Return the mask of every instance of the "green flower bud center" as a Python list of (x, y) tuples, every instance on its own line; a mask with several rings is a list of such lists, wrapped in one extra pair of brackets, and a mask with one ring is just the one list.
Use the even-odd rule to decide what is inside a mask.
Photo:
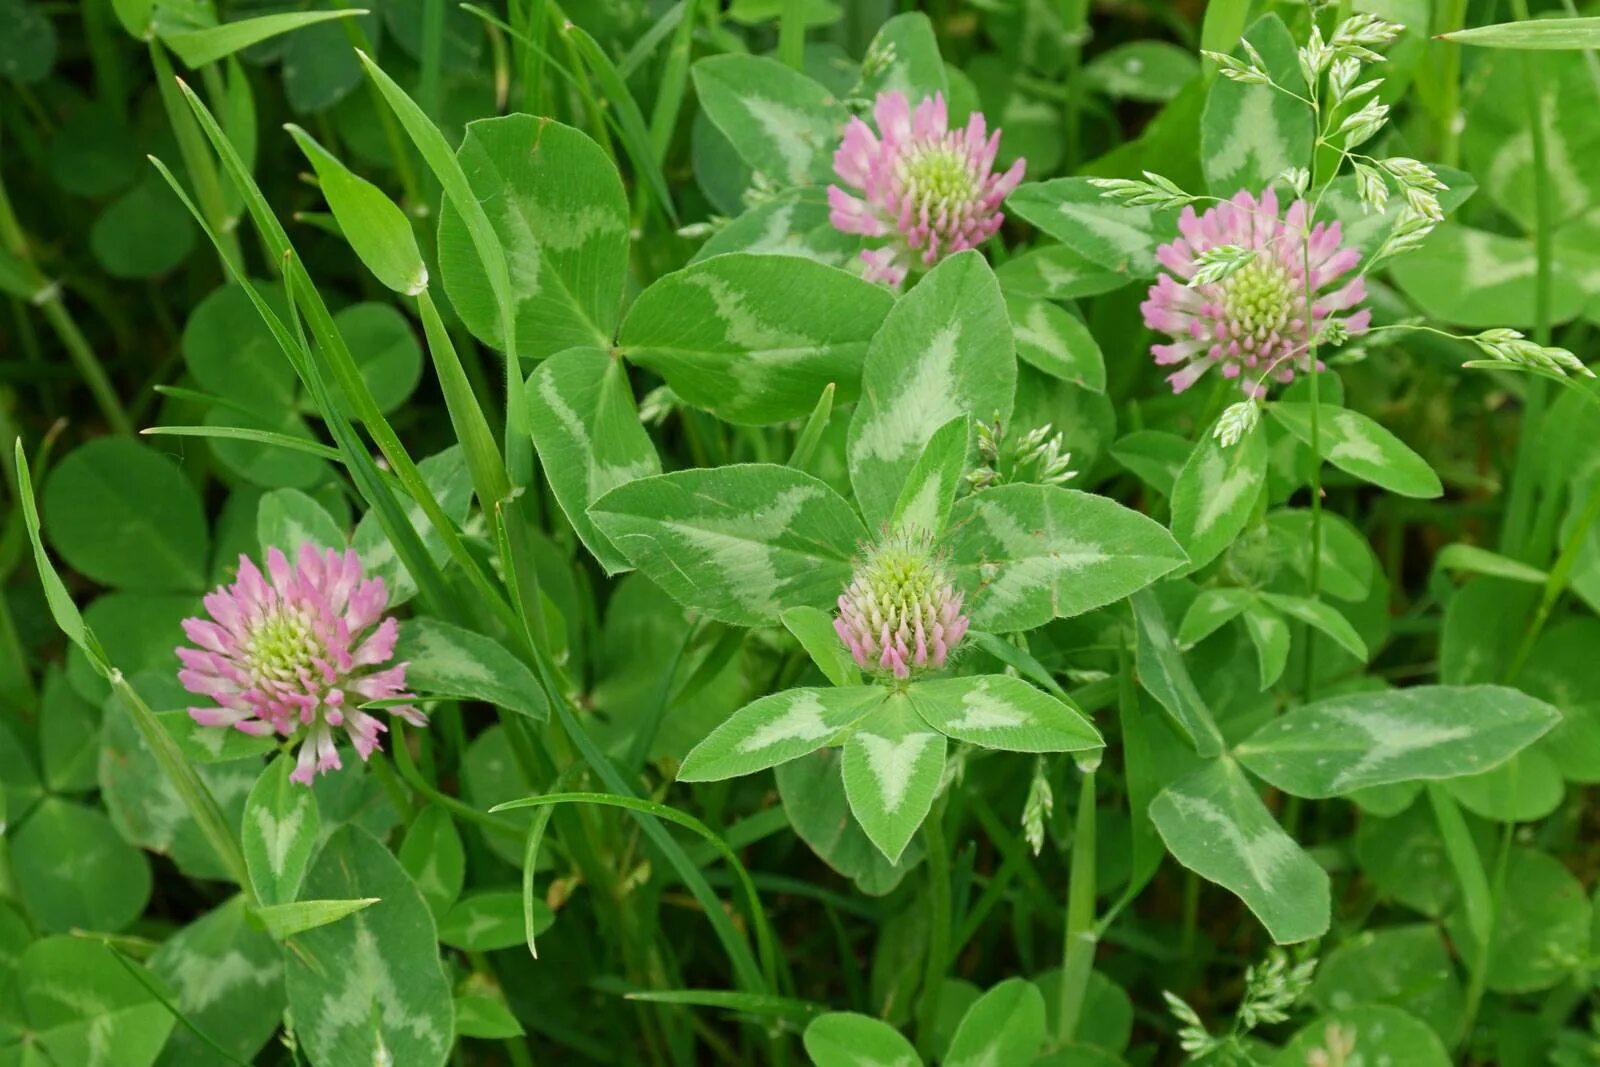
[(942, 569), (925, 546), (909, 540), (896, 540), (883, 545), (874, 551), (865, 564), (861, 578), (872, 601), (885, 616), (899, 620), (913, 614), (914, 606), (921, 606), (931, 611), (940, 593), (949, 585)]
[(245, 653), (246, 660), (257, 677), (290, 680), (298, 679), (300, 670), (312, 667), (321, 647), (308, 619), (292, 609), (278, 609), (257, 622), (251, 633)]
[(964, 202), (976, 199), (978, 191), (971, 168), (965, 155), (941, 144), (910, 149), (900, 161), (900, 176), (908, 189), (919, 203)]
[(1229, 321), (1237, 324), (1243, 332), (1260, 337), (1272, 332), (1285, 330), (1297, 305), (1298, 284), (1286, 267), (1273, 258), (1259, 254), (1222, 281), (1223, 292), (1222, 303)]

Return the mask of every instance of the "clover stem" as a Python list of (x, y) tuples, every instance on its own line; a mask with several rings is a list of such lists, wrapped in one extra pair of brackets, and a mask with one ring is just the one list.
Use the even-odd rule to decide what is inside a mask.
[(1587, 542), (1590, 529), (1600, 518), (1600, 480), (1597, 480), (1581, 513), (1569, 532), (1555, 563), (1549, 571), (1538, 605), (1508, 665), (1503, 681), (1507, 686), (1515, 682), (1533, 649), (1549, 617), (1554, 604), (1566, 586), (1572, 571)]
[(924, 863), (928, 878), (930, 922), (925, 972), (917, 1016), (917, 1049), (924, 1059), (931, 1058), (937, 1022), (951, 931), (950, 858), (943, 825), (945, 799), (937, 800), (923, 827), (926, 855)]
[[(1549, 161), (1542, 82), (1539, 66), (1531, 52), (1521, 54), (1532, 158), (1533, 179), (1535, 276), (1533, 317), (1535, 341), (1544, 346), (1550, 342), (1554, 215), (1549, 176)], [(1537, 482), (1536, 473), (1542, 423), (1546, 408), (1548, 387), (1543, 379), (1534, 375), (1526, 384), (1523, 414), (1499, 548), (1505, 554), (1521, 559), (1529, 553), (1530, 514)], [(1527, 0), (1513, 0), (1512, 9), (1518, 21), (1529, 18)]]
[(1082, 776), (1071, 855), (1065, 937), (1056, 1043), (1058, 1047), (1073, 1041), (1079, 1020), (1098, 941), (1095, 922), (1096, 880), (1096, 816), (1095, 773), (1087, 770)]
[[(1307, 577), (1309, 597), (1316, 600), (1320, 587), (1322, 543), (1322, 510), (1319, 381), (1316, 338), (1312, 312), (1312, 276), (1309, 251), (1311, 220), (1308, 212), (1302, 238), (1303, 279), (1305, 307), (1305, 328), (1309, 384), (1309, 447), (1312, 454), (1310, 481), (1311, 507), (1311, 536), (1310, 559)], [(1305, 643), (1302, 697), (1307, 703), (1312, 699), (1315, 683), (1315, 659), (1316, 633), (1313, 627), (1304, 626)]]

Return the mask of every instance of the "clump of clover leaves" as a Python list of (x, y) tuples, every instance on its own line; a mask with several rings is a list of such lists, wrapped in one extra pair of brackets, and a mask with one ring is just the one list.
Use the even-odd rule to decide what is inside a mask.
[(783, 624), (795, 635), (831, 684), (769, 694), (742, 708), (692, 750), (679, 771), (681, 780), (718, 780), (762, 771), (831, 745), (843, 745), (842, 774), (850, 809), (870, 839), (892, 861), (899, 858), (941, 789), (950, 741), (1018, 753), (1090, 752), (1104, 747), (1099, 732), (1079, 711), (1014, 675), (973, 672), (974, 659), (900, 679), (888, 674), (864, 682), (829, 618), (872, 531), (916, 531), (941, 549), (941, 565), (961, 595), (974, 632), (1019, 633), (1118, 601), (1185, 564), (1185, 554), (1161, 525), (1104, 497), (1046, 484), (1012, 482), (966, 493), (976, 417), (1009, 419), (1017, 382), (1014, 343), (1003, 297), (985, 260), (965, 252), (937, 266), (888, 312), (867, 348), (845, 450), (854, 504), (825, 482), (793, 467), (756, 463), (680, 471), (628, 482), (595, 501), (587, 513), (615, 549), (686, 607), (723, 623), (754, 627)]

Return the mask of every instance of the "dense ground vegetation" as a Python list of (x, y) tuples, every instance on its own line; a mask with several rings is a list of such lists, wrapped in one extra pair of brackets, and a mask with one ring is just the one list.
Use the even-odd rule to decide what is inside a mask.
[(0, 0), (0, 944), (0, 1064), (100, 1065), (967, 1064), (1600, 1065), (1594, 787), (1600, 771), (1600, 399), (1591, 370), (1600, 323), (1600, 22), (1599, 18), (1490, 1), (684, 0), (372, 0)]

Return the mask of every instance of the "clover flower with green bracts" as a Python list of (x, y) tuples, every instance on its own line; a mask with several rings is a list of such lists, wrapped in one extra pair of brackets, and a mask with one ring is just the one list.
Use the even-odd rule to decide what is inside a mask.
[[(268, 550), (266, 577), (249, 557), (241, 555), (236, 583), (217, 588), (203, 599), (210, 618), (188, 618), (182, 623), (186, 635), (197, 647), (178, 647), (179, 681), (189, 692), (212, 699), (215, 705), (190, 707), (190, 717), (203, 726), (231, 727), (258, 737), (274, 733), (299, 742), (297, 765), (290, 779), (308, 785), (315, 775), (341, 767), (335, 739), (345, 733), (363, 762), (379, 747), (386, 724), (358, 707), (364, 701), (411, 698), (405, 687), (406, 662), (385, 666), (393, 656), (399, 626), (393, 617), (383, 618), (389, 595), (381, 578), (365, 578), (356, 551), (321, 550), (309, 543), (300, 547), (295, 566), (275, 547)], [(427, 716), (408, 703), (386, 709), (413, 725), (426, 726)]]
[(1178, 222), (1181, 237), (1156, 249), (1157, 261), (1171, 273), (1159, 276), (1141, 307), (1146, 327), (1172, 336), (1172, 342), (1151, 347), (1157, 364), (1182, 366), (1167, 378), (1175, 393), (1185, 391), (1214, 366), (1227, 378), (1238, 378), (1246, 396), (1264, 396), (1263, 380), (1269, 376), (1286, 383), (1311, 368), (1306, 332), (1318, 336), (1337, 323), (1349, 335), (1367, 330), (1371, 311), (1356, 308), (1366, 295), (1361, 275), (1335, 288), (1331, 287), (1358, 264), (1360, 250), (1344, 246), (1340, 223), (1316, 223), (1305, 235), (1308, 205), (1297, 199), (1280, 219), (1277, 195), (1269, 188), (1259, 199), (1245, 191), (1199, 215), (1186, 206)]
[(905, 679), (915, 671), (943, 668), (968, 628), (968, 618), (961, 613), (963, 594), (955, 591), (929, 541), (924, 534), (900, 532), (888, 535), (869, 550), (856, 570), (848, 589), (839, 596), (834, 628), (859, 667)]
[(858, 196), (835, 184), (827, 188), (831, 223), (841, 232), (888, 240), (861, 253), (867, 279), (898, 287), (913, 266), (931, 267), (943, 257), (977, 246), (996, 234), (1005, 217), (998, 207), (1022, 180), (1026, 161), (1019, 159), (1001, 175), (993, 172), (1001, 131), (987, 133), (984, 115), (974, 111), (964, 129), (949, 130), (947, 105), (941, 93), (922, 99), (913, 110), (903, 92), (880, 93), (872, 109), (877, 131), (859, 118), (851, 118), (834, 158), (834, 168), (844, 185), (859, 192)]

